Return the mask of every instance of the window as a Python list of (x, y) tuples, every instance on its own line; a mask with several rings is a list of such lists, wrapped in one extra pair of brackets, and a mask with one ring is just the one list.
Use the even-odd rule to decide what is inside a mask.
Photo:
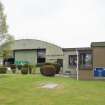
[(69, 66), (74, 67), (78, 66), (77, 65), (77, 56), (75, 55), (69, 55)]
[(81, 54), (80, 55), (79, 61), (80, 65), (80, 68), (91, 68), (92, 66), (92, 57), (91, 53), (83, 53)]
[(37, 52), (37, 64), (44, 63), (45, 63), (45, 59), (46, 61), (45, 57), (46, 53), (45, 49), (38, 49)]

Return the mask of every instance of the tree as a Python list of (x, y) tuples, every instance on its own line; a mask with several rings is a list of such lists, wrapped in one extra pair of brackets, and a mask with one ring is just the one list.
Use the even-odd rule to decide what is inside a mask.
[(14, 39), (13, 36), (11, 36), (8, 32), (8, 26), (6, 22), (6, 15), (4, 13), (4, 8), (1, 2), (0, 3), (0, 56), (2, 56), (4, 58), (8, 58), (9, 54), (10, 56), (11, 47), (11, 43), (12, 43)]

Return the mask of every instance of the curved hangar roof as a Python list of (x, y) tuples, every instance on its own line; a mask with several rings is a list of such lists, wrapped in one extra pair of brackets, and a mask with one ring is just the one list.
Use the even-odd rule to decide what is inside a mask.
[(43, 41), (32, 39), (22, 39), (20, 40), (16, 40), (13, 45), (12, 48), (14, 50), (25, 50), (38, 49), (46, 49), (46, 53), (49, 54), (55, 54), (56, 52), (56, 56), (58, 54), (59, 55), (63, 55), (63, 53), (62, 48), (56, 45)]

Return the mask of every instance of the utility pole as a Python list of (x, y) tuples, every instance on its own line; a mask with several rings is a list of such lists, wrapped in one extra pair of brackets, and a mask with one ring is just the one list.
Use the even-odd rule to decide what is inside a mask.
[(76, 77), (78, 81), (79, 79), (79, 57), (78, 50), (76, 49), (77, 61), (76, 73)]

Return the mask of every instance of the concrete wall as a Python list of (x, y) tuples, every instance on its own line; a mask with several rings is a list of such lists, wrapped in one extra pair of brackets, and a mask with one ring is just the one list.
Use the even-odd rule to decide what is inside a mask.
[(76, 51), (64, 51), (64, 55), (63, 66), (63, 73), (67, 72), (65, 71), (70, 71), (72, 75), (73, 73), (74, 77), (76, 73), (76, 67), (70, 67), (69, 64), (69, 55), (76, 55)]
[[(71, 73), (70, 77), (76, 78), (76, 73), (77, 75), (76, 68), (77, 67), (70, 67), (69, 62), (69, 55), (76, 55), (76, 50), (67, 50), (69, 51), (64, 51), (64, 58), (63, 65), (64, 65), (63, 69), (63, 73), (67, 72), (65, 71), (70, 71)], [(79, 79), (88, 80), (93, 79), (93, 71), (91, 69), (81, 68), (81, 70), (79, 66)], [(83, 51), (79, 50), (79, 55), (82, 51), (83, 54), (83, 52), (87, 53), (91, 50), (81, 50)]]

